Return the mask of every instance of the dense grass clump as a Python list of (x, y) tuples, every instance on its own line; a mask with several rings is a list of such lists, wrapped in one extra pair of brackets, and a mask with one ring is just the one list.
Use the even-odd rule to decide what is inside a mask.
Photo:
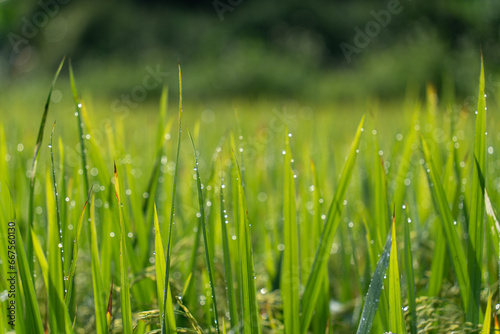
[[(167, 88), (163, 90), (158, 114), (109, 115), (80, 96), (70, 64), (71, 107), (50, 104), (63, 61), (51, 86), (36, 137), (22, 127), (33, 128), (33, 118), (4, 117), (0, 124), (0, 220), (1, 298), (0, 333), (56, 333), (172, 333), (176, 332), (289, 333), (411, 333), (488, 332), (499, 327), (495, 319), (499, 304), (499, 224), (495, 214), (500, 201), (500, 162), (494, 153), (500, 148), (493, 108), (486, 108), (487, 95), (481, 66), (476, 110), (439, 104), (434, 87), (429, 84), (425, 101), (409, 98), (397, 109), (371, 104), (366, 115), (345, 110), (330, 112), (301, 107), (273, 109), (266, 105), (242, 105), (232, 112), (204, 110), (199, 119), (192, 110), (183, 110), (181, 73), (179, 65), (179, 112), (168, 113)], [(47, 123), (54, 122), (48, 144), (44, 137)]]

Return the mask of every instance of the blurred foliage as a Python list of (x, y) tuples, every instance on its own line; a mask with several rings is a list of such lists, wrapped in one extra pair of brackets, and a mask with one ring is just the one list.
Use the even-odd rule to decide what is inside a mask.
[[(409, 85), (422, 88), (428, 80), (440, 87), (454, 81), (456, 92), (463, 95), (474, 90), (480, 49), (483, 53), (488, 73), (497, 73), (500, 67), (500, 3), (492, 0), (465, 1), (433, 0), (409, 1), (293, 1), (280, 2), (229, 0), (179, 2), (152, 0), (143, 1), (45, 0), (26, 2), (3, 0), (0, 4), (0, 80), (2, 86), (23, 86), (27, 80), (51, 73), (65, 54), (72, 58), (82, 85), (104, 96), (118, 96), (139, 84), (146, 73), (145, 68), (159, 66), (165, 71), (174, 73), (178, 59), (184, 64), (186, 80), (185, 95), (207, 99), (234, 96), (254, 97), (258, 96), (295, 98), (318, 100), (371, 96), (386, 98), (403, 95)], [(340, 46), (344, 42), (355, 46), (356, 27), (365, 32), (367, 23), (375, 20), (374, 14), (387, 9), (391, 5), (398, 4), (402, 11), (391, 16), (390, 22), (371, 38), (368, 45), (353, 55), (349, 64)], [(169, 85), (176, 86), (175, 75), (166, 79)], [(26, 36), (27, 26), (31, 24), (35, 32)], [(493, 85), (497, 80), (492, 76), (490, 80)], [(157, 96), (159, 89), (152, 96)]]

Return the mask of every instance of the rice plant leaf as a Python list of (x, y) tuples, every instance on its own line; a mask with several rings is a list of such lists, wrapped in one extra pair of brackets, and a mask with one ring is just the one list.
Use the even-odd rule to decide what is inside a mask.
[[(236, 330), (238, 323), (238, 316), (235, 297), (234, 292), (234, 286), (231, 261), (227, 227), (228, 222), (228, 217), (227, 212), (225, 208), (224, 189), (225, 187), (223, 178), (221, 179), (220, 196), (220, 216), (222, 236), (223, 255), (224, 259), (225, 280), (229, 311), (230, 319), (230, 325), (233, 330)], [(224, 332), (225, 330), (225, 326), (223, 326)]]
[(77, 123), (79, 134), (79, 141), (81, 152), (81, 159), (83, 174), (82, 172), (83, 177), (84, 187), (85, 193), (89, 193), (89, 186), (87, 166), (87, 161), (85, 145), (84, 134), (84, 128), (85, 126), (82, 118), (82, 114), (83, 104), (79, 97), (76, 87), (73, 69), (71, 64), (71, 60), (69, 60), (69, 70), (71, 89), (73, 94), (75, 106), (76, 109), (75, 114), (77, 118)]
[(484, 321), (482, 331), (481, 333), (484, 334), (489, 334), (490, 332), (492, 312), (491, 307), (491, 290), (488, 295), (488, 301), (484, 318)]
[(358, 128), (349, 154), (339, 181), (338, 186), (331, 204), (321, 237), (320, 243), (317, 249), (314, 261), (302, 299), (302, 314), (300, 332), (304, 334), (307, 332), (321, 288), (320, 280), (322, 280), (326, 270), (331, 248), (336, 231), (340, 221), (344, 198), (352, 173), (357, 154), (357, 150), (363, 127), (364, 115), (358, 127)]
[(213, 254), (210, 253), (210, 248), (208, 242), (208, 233), (205, 218), (204, 202), (202, 189), (201, 180), (198, 168), (198, 157), (194, 141), (189, 131), (188, 130), (188, 134), (192, 144), (194, 152), (195, 160), (195, 172), (198, 192), (199, 216), (200, 223), (202, 230), (204, 242), (205, 252), (207, 264), (207, 269), (209, 278), (209, 282), (211, 290), (213, 307), (214, 324), (217, 333), (220, 333), (219, 325), (218, 320), (218, 313), (216, 299), (215, 284), (215, 280), (213, 263)]
[(375, 316), (378, 306), (381, 292), (383, 288), (387, 267), (389, 263), (391, 255), (392, 237), (392, 227), (388, 234), (384, 248), (376, 267), (375, 271), (372, 277), (365, 300), (365, 304), (361, 315), (361, 319), (357, 330), (357, 334), (365, 334), (369, 333), (372, 327)]
[(251, 237), (251, 228), (248, 216), (246, 197), (243, 185), (241, 170), (239, 165), (235, 157), (233, 147), (232, 154), (232, 159), (236, 174), (236, 179), (238, 195), (238, 246), (240, 250), (240, 266), (241, 294), (241, 302), (243, 311), (242, 324), (244, 334), (260, 334), (261, 332), (259, 321), (259, 312), (256, 295), (254, 262), (253, 261), (253, 253)]
[[(488, 219), (487, 218), (488, 223), (488, 227), (487, 232), (489, 228), (490, 233), (486, 233), (491, 237), (493, 245), (499, 245), (500, 241), (500, 224), (497, 218), (490, 199), (488, 193), (485, 188), (484, 192), (485, 202), (485, 207)], [(493, 247), (496, 257), (499, 258), (499, 247)]]
[(416, 300), (416, 291), (414, 279), (413, 263), (413, 259), (411, 247), (410, 226), (411, 220), (409, 218), (407, 222), (403, 222), (404, 226), (404, 248), (405, 266), (407, 286), (408, 293), (407, 297), (410, 316), (410, 330), (411, 334), (417, 334), (417, 323)]
[(299, 314), (300, 303), (299, 296), (299, 252), (298, 235), (297, 216), (295, 198), (295, 187), (292, 166), (291, 167), (292, 155), (290, 145), (290, 140), (288, 134), (288, 130), (286, 127), (284, 165), (284, 202), (283, 206), (284, 222), (284, 239), (283, 264), (281, 278), (281, 295), (283, 300), (283, 304), (285, 327), (285, 332), (289, 334), (298, 334), (300, 329)]
[[(159, 314), (162, 315), (163, 313), (163, 297), (166, 293), (167, 297), (166, 310), (166, 327), (167, 332), (172, 333), (176, 333), (176, 326), (174, 313), (172, 301), (172, 294), (169, 292), (170, 286), (169, 284), (165, 284), (165, 256), (161, 237), (161, 233), (159, 224), (157, 214), (156, 204), (153, 204), (154, 208), (154, 222), (155, 244), (155, 254), (156, 274), (157, 296), (159, 303)], [(169, 291), (164, 292), (165, 285)]]
[(178, 127), (178, 133), (177, 148), (175, 165), (173, 185), (172, 188), (171, 204), (170, 217), (167, 246), (165, 265), (165, 271), (163, 303), (163, 310), (161, 324), (161, 334), (166, 334), (167, 332), (166, 316), (165, 312), (166, 308), (167, 300), (169, 277), (170, 261), (171, 239), (172, 230), (172, 226), (174, 222), (175, 208), (175, 201), (177, 180), (178, 176), (179, 162), (182, 128), (182, 111), (183, 107), (182, 100), (182, 78), (180, 62), (178, 63), (179, 79), (179, 104)]
[(48, 230), (48, 237), (47, 241), (48, 247), (48, 284), (47, 288), (49, 305), (49, 321), (51, 332), (57, 333), (60, 332), (72, 333), (72, 324), (69, 317), (68, 310), (64, 302), (64, 275), (62, 265), (62, 245), (60, 241), (59, 227), (57, 225), (55, 199), (55, 195), (51, 183), (49, 172), (47, 170), (46, 179), (46, 194), (47, 208)]
[[(31, 171), (30, 183), (29, 204), (29, 209), (28, 226), (26, 238), (26, 255), (30, 260), (33, 256), (33, 249), (30, 230), (33, 226), (34, 210), (34, 188), (35, 186), (34, 181), (36, 173), (38, 157), (39, 157), (39, 152), (43, 139), (44, 130), (49, 108), (50, 103), (51, 99), (51, 95), (60, 72), (64, 63), (65, 58), (63, 58), (54, 76), (45, 105), (38, 133), (33, 155)], [(33, 272), (33, 262), (29, 260), (28, 264), (30, 271)]]
[(98, 248), (98, 243), (95, 222), (95, 196), (93, 193), (90, 208), (90, 237), (91, 265), (92, 279), (94, 298), (94, 302), (96, 325), (96, 334), (104, 334), (108, 333), (108, 328), (106, 318), (106, 292), (104, 291)]
[(392, 230), (392, 241), (390, 259), (389, 282), (389, 298), (390, 320), (390, 331), (394, 333), (399, 333), (403, 334), (406, 333), (406, 326), (403, 317), (401, 299), (401, 291), (399, 267), (398, 264), (396, 234), (395, 218), (393, 215)]
[(130, 290), (128, 272), (128, 259), (126, 247), (126, 233), (122, 215), (120, 195), (120, 188), (118, 175), (116, 166), (116, 162), (114, 165), (114, 179), (115, 193), (118, 205), (117, 209), (119, 213), (120, 231), (120, 275), (121, 279), (120, 292), (121, 299), (122, 321), (124, 333), (132, 333), (133, 326), (132, 325), (132, 317), (130, 299)]
[(459, 286), (462, 298), (464, 309), (467, 309), (469, 294), (469, 278), (467, 274), (467, 265), (465, 253), (455, 226), (453, 216), (446, 197), (441, 180), (438, 176), (429, 147), (425, 139), (422, 136), (422, 147), (427, 167), (427, 175), (431, 193), (434, 200), (433, 202), (440, 217), (441, 223), (448, 247), (452, 263)]
[(478, 325), (479, 319), (482, 268), (483, 256), (484, 230), (484, 213), (485, 209), (484, 196), (484, 176), (486, 172), (486, 150), (485, 146), (486, 116), (485, 86), (483, 61), (481, 55), (481, 66), (479, 88), (479, 94), (477, 110), (474, 146), (474, 159), (472, 180), (471, 199), (469, 226), (469, 235), (470, 245), (468, 248), (468, 272), (470, 280), (469, 303), (467, 310), (466, 320)]
[(83, 224), (83, 220), (85, 215), (86, 209), (90, 199), (91, 193), (89, 193), (86, 201), (80, 214), (77, 224), (76, 228), (76, 232), (73, 247), (73, 252), (71, 260), (70, 268), (68, 276), (67, 292), (65, 296), (66, 304), (68, 305), (70, 301), (73, 296), (73, 290), (74, 284), (73, 284), (76, 268), (79, 249), (79, 245), (82, 228)]

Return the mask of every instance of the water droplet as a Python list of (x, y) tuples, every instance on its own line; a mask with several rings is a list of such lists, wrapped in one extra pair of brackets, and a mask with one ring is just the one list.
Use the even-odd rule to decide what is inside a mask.
[(285, 155), (286, 153), (285, 149), (284, 151), (283, 149), (282, 154)]
[(60, 248), (64, 247), (63, 246), (62, 243), (59, 243), (58, 246)]
[(74, 115), (77, 116), (80, 114), (77, 112), (75, 112)]
[(454, 221), (453, 224), (456, 225), (457, 225), (457, 221)]
[(403, 211), (405, 208), (406, 210), (406, 205), (404, 203), (402, 206)]

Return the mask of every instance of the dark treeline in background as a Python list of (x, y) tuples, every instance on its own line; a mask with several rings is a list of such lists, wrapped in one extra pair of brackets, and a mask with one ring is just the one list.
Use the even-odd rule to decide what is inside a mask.
[(427, 82), (433, 82), (438, 88), (447, 87), (460, 97), (476, 90), (481, 49), (484, 57), (490, 89), (500, 90), (500, 82), (495, 75), (500, 69), (500, 2), (491, 0), (461, 0), (303, 1), (227, 0), (206, 1), (116, 0), (50, 0), (28, 1), (0, 0), (0, 80), (2, 87), (28, 82), (53, 72), (63, 55), (70, 56), (80, 80), (102, 95), (131, 89), (146, 73), (146, 66), (170, 73), (166, 84), (176, 85), (176, 61), (181, 60), (184, 69), (186, 94), (200, 98), (254, 97), (258, 96), (299, 98), (315, 100), (369, 96), (388, 98), (403, 96), (408, 87), (424, 87)]

